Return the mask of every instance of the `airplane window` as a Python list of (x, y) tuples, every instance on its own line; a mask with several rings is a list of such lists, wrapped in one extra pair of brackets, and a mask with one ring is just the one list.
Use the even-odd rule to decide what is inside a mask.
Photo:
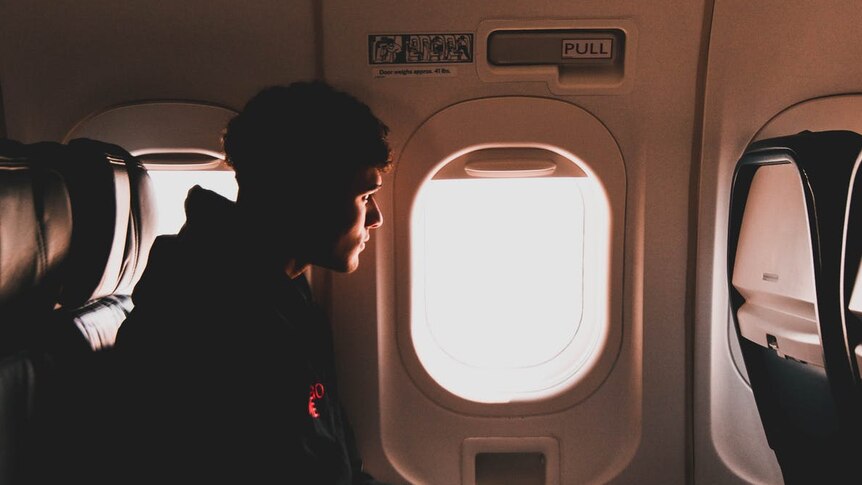
[(195, 185), (214, 191), (231, 200), (235, 200), (237, 195), (237, 187), (233, 170), (148, 170), (154, 188), (158, 213), (158, 225), (157, 234), (176, 234), (185, 222), (186, 218), (184, 207), (184, 202), (189, 190)]
[[(428, 180), (419, 191), (412, 219), (413, 306), (411, 327), (414, 346), (422, 365), (441, 386), (464, 399), (480, 402), (506, 402), (550, 397), (567, 388), (595, 347), (595, 327), (605, 325), (607, 317), (594, 318), (596, 311), (584, 312), (584, 286), (605, 281), (585, 273), (585, 260), (596, 247), (606, 250), (607, 244), (584, 244), (592, 224), (587, 222), (585, 202), (594, 200), (594, 179), (587, 177), (556, 177), (548, 178), (480, 178)], [(602, 215), (607, 226), (607, 208), (599, 207), (591, 215)]]

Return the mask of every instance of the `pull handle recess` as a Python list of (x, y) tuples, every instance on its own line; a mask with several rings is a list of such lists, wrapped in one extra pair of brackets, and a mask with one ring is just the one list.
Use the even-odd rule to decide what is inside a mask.
[(487, 178), (514, 178), (537, 177), (545, 177), (553, 175), (557, 168), (557, 166), (553, 161), (529, 159), (509, 159), (472, 161), (465, 164), (464, 169), (467, 175), (472, 177)]
[(462, 155), (449, 162), (434, 175), (432, 179), (505, 178), (571, 177), (587, 177), (586, 173), (572, 160), (552, 151), (543, 148), (523, 147), (479, 148)]

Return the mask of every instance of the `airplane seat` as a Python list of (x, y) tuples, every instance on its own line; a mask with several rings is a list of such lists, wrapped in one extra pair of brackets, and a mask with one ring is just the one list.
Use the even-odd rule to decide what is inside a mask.
[[(104, 468), (105, 433), (111, 416), (111, 348), (120, 325), (131, 310), (131, 290), (143, 271), (148, 253), (155, 236), (155, 210), (150, 180), (141, 163), (120, 147), (88, 139), (75, 139), (65, 145), (46, 143), (27, 145), (8, 143), (19, 153), (29, 155), (29, 163), (36, 168), (56, 175), (63, 185), (70, 222), (67, 232), (66, 250), (54, 286), (55, 292), (43, 298), (47, 303), (37, 310), (31, 305), (17, 312), (26, 317), (27, 339), (20, 339), (22, 352), (11, 365), (29, 378), (12, 383), (17, 388), (1, 396), (4, 402), (19, 392), (28, 392), (25, 404), (9, 411), (10, 419), (15, 420), (26, 414), (31, 423), (22, 435), (21, 445), (9, 459), (15, 463), (15, 475), (3, 483), (49, 483), (91, 478)], [(0, 225), (7, 220), (5, 209)], [(16, 243), (16, 248), (24, 248), (24, 243)]]
[[(23, 482), (26, 475), (25, 458), (35, 444), (33, 439), (35, 398), (39, 388), (37, 377), (41, 375), (45, 364), (44, 355), (34, 345), (38, 336), (51, 328), (50, 323), (61, 286), (61, 271), (71, 243), (72, 215), (68, 192), (62, 176), (54, 170), (34, 164), (32, 157), (34, 151), (57, 153), (62, 150), (60, 145), (42, 145), (38, 150), (4, 138), (0, 143), (0, 431), (0, 483), (10, 484)], [(63, 340), (62, 336), (45, 336), (49, 340)]]
[(845, 345), (842, 323), (841, 276), (842, 242), (851, 177), (862, 153), (862, 135), (847, 131), (804, 132), (793, 135), (762, 140), (750, 145), (736, 167), (731, 195), (728, 240), (728, 281), (734, 325), (766, 437), (780, 465), (785, 483), (814, 483), (849, 474), (861, 449), (857, 437), (862, 428), (857, 412), (859, 401)]

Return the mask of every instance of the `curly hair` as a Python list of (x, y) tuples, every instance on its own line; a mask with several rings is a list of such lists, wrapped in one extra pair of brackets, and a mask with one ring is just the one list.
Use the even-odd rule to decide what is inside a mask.
[(234, 168), (239, 186), (270, 184), (284, 177), (316, 180), (322, 176), (350, 176), (357, 170), (372, 166), (385, 173), (391, 166), (391, 153), (387, 138), (389, 128), (373, 114), (368, 106), (349, 94), (335, 89), (322, 81), (303, 81), (284, 86), (274, 86), (263, 89), (248, 102), (242, 111), (229, 122), (222, 137), (227, 162)]

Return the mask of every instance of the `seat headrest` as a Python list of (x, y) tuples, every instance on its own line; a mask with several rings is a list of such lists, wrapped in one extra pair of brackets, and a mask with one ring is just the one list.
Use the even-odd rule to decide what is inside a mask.
[(71, 202), (73, 224), (70, 255), (65, 267), (63, 287), (59, 301), (62, 306), (73, 308), (81, 306), (91, 300), (109, 295), (130, 293), (144, 269), (149, 251), (155, 237), (156, 215), (152, 185), (143, 165), (121, 147), (89, 139), (76, 139), (69, 142), (66, 158), (49, 161), (50, 165), (63, 175), (67, 185)]
[[(25, 144), (3, 139), (0, 143), (0, 263), (0, 309), (8, 301), (24, 302), (33, 299), (21, 292), (38, 293), (52, 309), (56, 302), (67, 308), (77, 308), (94, 299), (113, 294), (129, 294), (143, 271), (149, 251), (155, 237), (156, 221), (155, 201), (151, 181), (142, 164), (121, 147), (88, 139), (71, 140), (67, 145), (51, 142)], [(44, 290), (35, 291), (50, 286), (54, 289), (54, 294)], [(50, 274), (52, 286), (43, 282)]]
[(23, 295), (37, 291), (53, 305), (54, 292), (58, 283), (56, 273), (70, 246), (72, 220), (69, 197), (62, 177), (53, 170), (33, 165), (25, 147), (19, 143), (8, 140), (0, 140), (0, 308), (12, 299), (20, 300)]

